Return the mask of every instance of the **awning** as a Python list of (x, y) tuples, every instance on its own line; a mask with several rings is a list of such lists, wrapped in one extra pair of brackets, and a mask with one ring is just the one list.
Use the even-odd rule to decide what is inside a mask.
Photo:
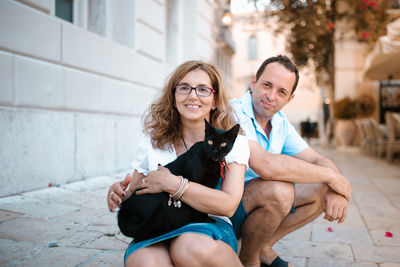
[(370, 79), (375, 80), (388, 80), (389, 78), (396, 79), (400, 79), (400, 18), (387, 25), (387, 35), (383, 36), (378, 39), (376, 44), (373, 50), (366, 59), (366, 62), (364, 70), (364, 76)]

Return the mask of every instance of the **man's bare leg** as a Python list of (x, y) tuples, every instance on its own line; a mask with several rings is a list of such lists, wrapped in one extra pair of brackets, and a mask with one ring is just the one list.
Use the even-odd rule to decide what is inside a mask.
[(286, 235), (296, 230), (312, 221), (322, 213), (321, 201), (322, 195), (327, 191), (327, 186), (322, 184), (296, 184), (295, 189), (295, 195), (294, 202), (295, 212), (288, 215), (279, 226), (262, 248), (260, 254), (260, 259), (263, 263), (270, 264), (278, 256), (272, 249), (273, 245)]
[(242, 226), (242, 239), (240, 255), (240, 259), (245, 266), (260, 266), (260, 250), (276, 231), (284, 218), (285, 218), (291, 209), (294, 198), (294, 191), (293, 184), (275, 181), (266, 181), (259, 178), (251, 181), (246, 188), (243, 197), (243, 204), (245, 209), (249, 215)]

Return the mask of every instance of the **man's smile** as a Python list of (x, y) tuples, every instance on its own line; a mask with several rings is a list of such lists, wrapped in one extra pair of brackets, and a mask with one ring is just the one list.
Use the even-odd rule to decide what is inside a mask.
[(273, 109), (274, 107), (275, 106), (271, 104), (266, 101), (261, 99), (260, 102), (265, 109)]

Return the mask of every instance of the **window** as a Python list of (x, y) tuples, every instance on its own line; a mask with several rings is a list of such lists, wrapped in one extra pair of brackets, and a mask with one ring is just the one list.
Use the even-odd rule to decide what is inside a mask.
[(130, 48), (134, 48), (134, 24), (135, 20), (134, 11), (134, 1), (127, 1), (113, 0), (109, 2), (106, 10), (107, 16), (106, 22), (107, 26), (107, 31), (109, 31), (108, 35), (106, 31), (106, 37), (111, 39), (116, 42), (120, 44)]
[(97, 34), (104, 37), (106, 36), (106, 2), (104, 1), (89, 0), (89, 4), (88, 11), (89, 9), (88, 20), (88, 30)]
[(55, 12), (56, 16), (72, 23), (73, 19), (73, 0), (56, 0), (55, 3)]
[(166, 62), (174, 67), (177, 63), (178, 53), (178, 41), (177, 43), (178, 37), (178, 6), (176, 0), (168, 0), (166, 3)]
[(253, 60), (253, 59), (257, 59), (257, 41), (256, 36), (253, 35), (252, 37), (251, 35), (248, 41), (248, 59)]

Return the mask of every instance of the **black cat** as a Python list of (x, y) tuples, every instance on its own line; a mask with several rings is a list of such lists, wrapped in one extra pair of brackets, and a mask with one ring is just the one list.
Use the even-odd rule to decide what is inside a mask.
[[(192, 222), (208, 222), (212, 221), (207, 214), (198, 211), (183, 203), (179, 209), (173, 205), (168, 205), (169, 197), (168, 193), (163, 193), (140, 195), (133, 194), (126, 200), (122, 204), (118, 216), (118, 225), (122, 233), (127, 236), (134, 238), (135, 242), (144, 240), (164, 234)], [(240, 126), (237, 124), (228, 131), (213, 128), (205, 119), (206, 128), (205, 133), (205, 140), (194, 144), (188, 151), (181, 155), (175, 160), (165, 166), (173, 175), (180, 175), (191, 181), (213, 188), (216, 186), (219, 180), (221, 171), (221, 162), (223, 162), (225, 157), (231, 150), (236, 139)]]

